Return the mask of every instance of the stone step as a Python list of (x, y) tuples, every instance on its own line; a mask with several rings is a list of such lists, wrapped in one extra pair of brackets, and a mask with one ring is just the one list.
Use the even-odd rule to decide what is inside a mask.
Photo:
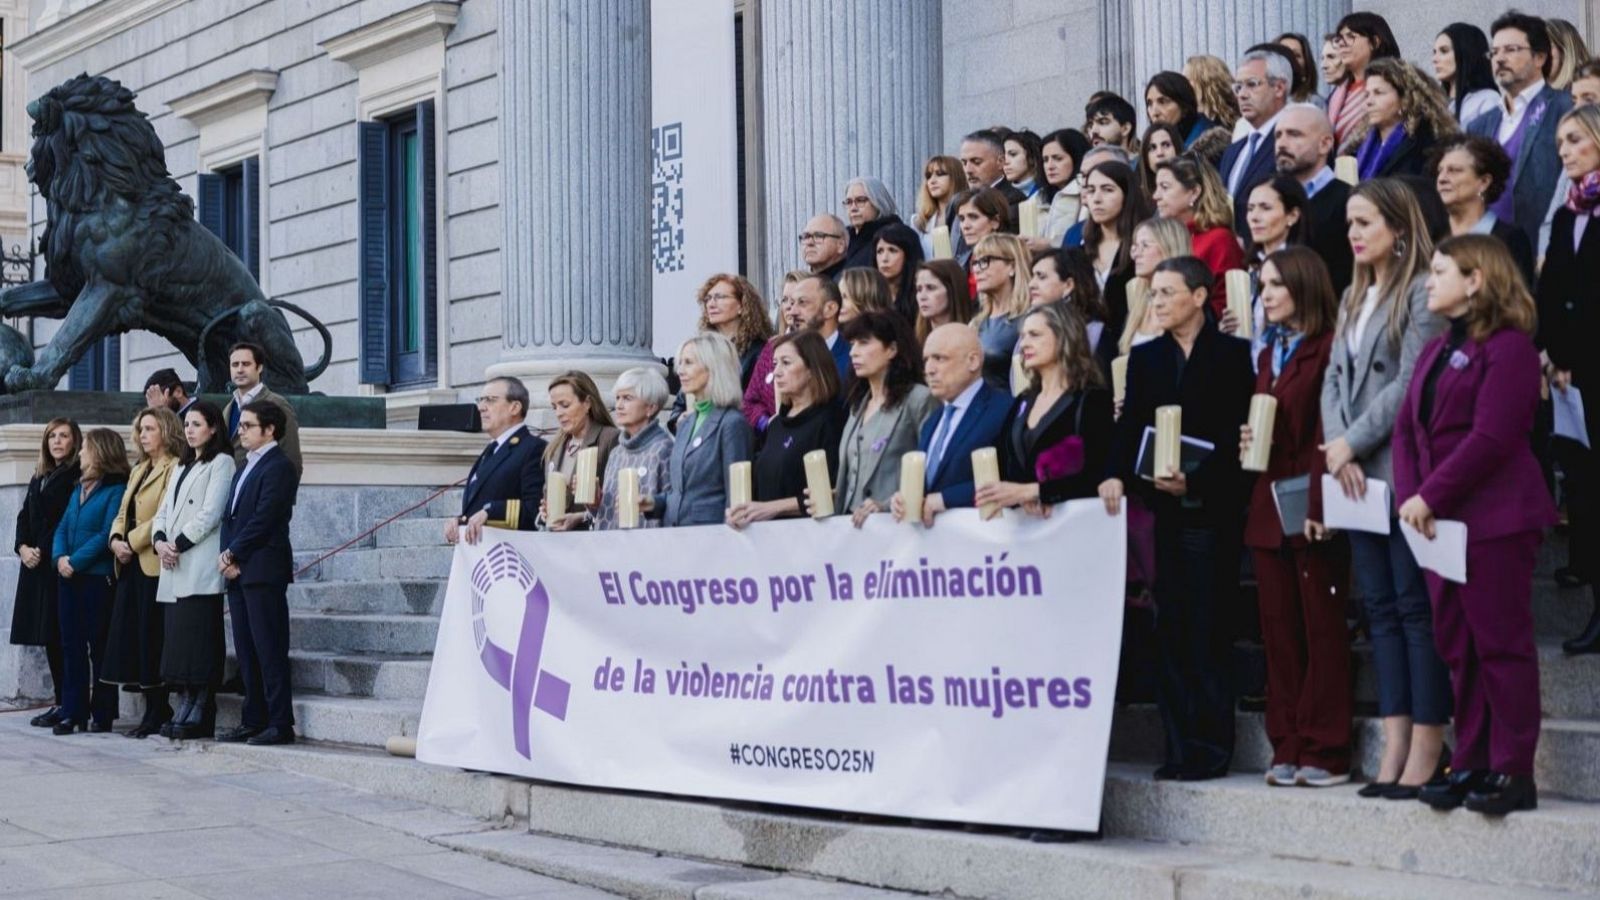
[[(1496, 900), (1512, 893), (1500, 884), (1481, 884), (1453, 877), (1275, 856), (1236, 848), (1118, 838), (1069, 844), (1036, 844), (999, 829), (860, 823), (827, 813), (800, 813), (756, 805), (584, 789), (435, 766), (359, 749), (300, 744), (268, 749), (218, 744), (213, 750), (384, 795), (433, 805), (499, 823), (511, 817), (519, 828), (428, 836), (436, 843), (491, 859), (634, 897), (759, 900), (871, 897), (860, 886), (927, 894), (998, 900), (1059, 900), (1063, 898), (1189, 900)], [(1514, 896), (1555, 900), (1573, 893), (1519, 886)], [(1501, 855), (1532, 851), (1515, 836), (1497, 849)], [(719, 872), (720, 884), (712, 883), (709, 862), (735, 868)], [(1305, 792), (1282, 792), (1283, 811)], [(767, 881), (753, 881), (750, 867), (766, 871)], [(659, 877), (680, 883), (670, 891)]]
[(1533, 595), (1535, 630), (1540, 640), (1566, 640), (1580, 633), (1588, 621), (1593, 608), (1594, 596), (1591, 587), (1561, 588), (1548, 576), (1540, 575), (1535, 578)]
[(378, 547), (418, 547), (427, 548), (445, 546), (443, 535), (445, 526), (450, 517), (422, 517), (415, 515), (395, 521), (378, 530), (374, 536)]
[[(416, 736), (422, 701), (407, 699), (388, 700), (365, 697), (343, 697), (296, 691), (293, 702), (296, 733), (301, 739), (382, 748), (389, 737), (399, 735)], [(236, 694), (219, 695), (218, 730), (237, 725), (243, 698)]]
[(410, 700), (420, 703), (426, 692), (430, 667), (430, 654), (348, 654), (329, 652), (294, 650), (290, 653), (291, 678), (295, 690), (335, 696), (368, 697), (384, 700)]
[(380, 579), (448, 579), (455, 548), (441, 544), (434, 547), (351, 547), (311, 566), (322, 553), (309, 551), (295, 554), (297, 570), (307, 569), (296, 581), (362, 581)]
[(1115, 764), (1108, 769), (1103, 824), (1106, 836), (1215, 845), (1354, 866), (1450, 877), (1491, 884), (1588, 892), (1600, 882), (1600, 804), (1541, 797), (1539, 809), (1494, 820), (1463, 809), (1439, 813), (1418, 802), (1360, 798), (1352, 788), (1312, 789), (1271, 788), (1254, 775), (1235, 775), (1207, 782), (1155, 782), (1147, 768)]
[(404, 615), (438, 615), (442, 608), (446, 585), (445, 580), (431, 579), (410, 580), (388, 579), (375, 579), (361, 581), (301, 582), (291, 585), (288, 594), (289, 607), (293, 612), (374, 613)]
[[(1600, 801), (1600, 722), (1546, 718), (1543, 722), (1536, 760), (1536, 777), (1542, 793), (1589, 801)], [(1117, 707), (1114, 716), (1110, 758), (1117, 761), (1142, 764), (1148, 768), (1161, 762), (1163, 731), (1156, 707), (1141, 704)], [(1270, 766), (1272, 752), (1261, 713), (1238, 713), (1236, 727), (1236, 745), (1232, 768), (1235, 772), (1261, 774)], [(1355, 743), (1352, 775), (1359, 779), (1371, 778), (1378, 770), (1383, 743), (1381, 719), (1358, 716), (1355, 727)], [(1446, 735), (1453, 743), (1453, 732)]]
[(331, 651), (351, 653), (374, 653), (424, 654), (432, 652), (439, 623), (438, 616), (378, 614), (352, 614), (290, 613), (290, 648), (303, 651)]

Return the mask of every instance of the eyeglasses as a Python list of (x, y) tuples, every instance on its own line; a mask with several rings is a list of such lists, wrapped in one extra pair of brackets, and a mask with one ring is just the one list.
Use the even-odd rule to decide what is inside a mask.
[(1532, 48), (1526, 45), (1506, 45), (1492, 48), (1487, 55), (1490, 60), (1517, 55)]
[(708, 302), (713, 300), (721, 302), (726, 302), (736, 300), (737, 296), (731, 293), (710, 293), (705, 298)]
[(974, 271), (980, 271), (985, 270), (995, 263), (1005, 263), (1009, 265), (1011, 261), (1007, 258), (1002, 256), (985, 256), (974, 259), (972, 263)]
[(804, 232), (799, 235), (799, 241), (802, 243), (808, 243), (819, 242), (829, 239), (842, 239), (843, 235), (823, 232)]
[(1268, 83), (1268, 79), (1255, 78), (1244, 81), (1234, 81), (1232, 84), (1233, 93), (1238, 94), (1256, 91)]
[(504, 400), (504, 396), (490, 395), (483, 395), (475, 398), (475, 402), (479, 405), (487, 405), (500, 402)]
[(1331, 39), (1331, 43), (1336, 47), (1343, 47), (1348, 46), (1358, 39), (1364, 36), (1351, 32), (1341, 32), (1334, 35)]
[(258, 423), (245, 421), (241, 421), (238, 426), (239, 431), (246, 431), (254, 429), (260, 429), (262, 426)]
[(871, 203), (870, 199), (866, 197), (846, 197), (842, 202), (843, 206), (848, 207), (865, 206)]

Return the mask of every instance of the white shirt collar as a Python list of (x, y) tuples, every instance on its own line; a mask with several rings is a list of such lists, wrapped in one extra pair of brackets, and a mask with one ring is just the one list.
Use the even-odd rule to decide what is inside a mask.
[(949, 404), (959, 411), (965, 410), (971, 403), (984, 384), (981, 375)]
[(494, 439), (495, 447), (496, 452), (504, 446), (510, 438), (517, 434), (524, 429), (524, 425), (521, 423), (507, 429)]
[[(1541, 78), (1517, 94), (1509, 98), (1511, 102), (1508, 110), (1509, 114), (1515, 116), (1529, 104), (1546, 86), (1546, 82)], [(1501, 103), (1507, 98), (1503, 97)]]
[(265, 387), (264, 382), (257, 382), (257, 384), (247, 392), (241, 394), (238, 390), (234, 390), (234, 399), (236, 404), (240, 409), (252, 402), (259, 396)]
[(257, 462), (268, 452), (272, 449), (278, 446), (278, 442), (273, 440), (248, 452), (247, 457), (247, 465)]
[[(1282, 113), (1282, 108), (1265, 123), (1261, 127), (1253, 129), (1245, 135), (1246, 141), (1252, 134), (1261, 136), (1263, 140), (1273, 134), (1277, 123)], [(1258, 142), (1258, 147), (1260, 146), (1260, 142)]]

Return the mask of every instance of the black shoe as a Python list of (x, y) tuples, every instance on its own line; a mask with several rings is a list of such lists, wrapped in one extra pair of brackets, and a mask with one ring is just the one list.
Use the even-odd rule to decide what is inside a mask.
[(1217, 769), (1210, 769), (1186, 768), (1180, 770), (1177, 775), (1177, 780), (1185, 782), (1191, 782), (1220, 779), (1226, 777), (1228, 773), (1227, 768)]
[(1595, 607), (1587, 624), (1580, 634), (1562, 644), (1563, 652), (1568, 655), (1576, 655), (1600, 653), (1600, 596), (1595, 599)]
[(56, 735), (66, 735), (71, 734), (76, 731), (82, 731), (86, 729), (84, 723), (76, 723), (63, 719), (52, 726), (52, 733)]
[(1532, 775), (1513, 776), (1490, 772), (1484, 778), (1478, 788), (1467, 795), (1465, 805), (1469, 810), (1492, 816), (1502, 816), (1514, 811), (1535, 809), (1537, 805), (1537, 790)]
[(1378, 798), (1384, 796), (1385, 792), (1398, 786), (1398, 782), (1384, 782), (1372, 781), (1358, 790), (1358, 796), (1365, 798)]
[(88, 731), (92, 733), (108, 733), (113, 731), (114, 720), (105, 722), (95, 721), (91, 721), (88, 726)]
[(264, 729), (255, 727), (241, 725), (227, 730), (217, 735), (215, 739), (220, 743), (243, 743), (261, 734)]
[(181, 724), (186, 723), (191, 715), (195, 713), (195, 707), (196, 691), (191, 690), (184, 692), (183, 699), (178, 708), (172, 715), (170, 721), (174, 724)]
[(1418, 798), (1424, 785), (1407, 785), (1396, 783), (1387, 788), (1379, 794), (1385, 800), (1413, 800)]
[(1181, 766), (1176, 764), (1168, 763), (1161, 766), (1156, 769), (1153, 774), (1154, 781), (1169, 781), (1178, 779), (1181, 771)]
[(1445, 811), (1452, 810), (1462, 805), (1469, 794), (1482, 786), (1484, 778), (1488, 773), (1482, 770), (1467, 770), (1458, 772), (1453, 771), (1444, 779), (1430, 782), (1423, 787), (1418, 796), (1419, 800), (1436, 810)]
[(174, 737), (174, 730), (177, 726), (177, 722), (175, 720), (162, 724), (157, 733), (162, 737), (166, 737), (170, 739)]
[(1568, 565), (1556, 569), (1553, 574), (1558, 587), (1571, 588), (1581, 587), (1589, 584), (1591, 580), (1588, 573), (1576, 567)]
[(184, 721), (174, 723), (172, 737), (181, 740), (212, 739), (215, 734), (215, 721), (216, 707), (210, 689), (200, 689), (192, 693), (196, 699), (189, 715)]
[(270, 726), (258, 734), (248, 739), (247, 743), (252, 746), (265, 746), (294, 744), (295, 736), (292, 728), (275, 726)]
[(60, 705), (53, 706), (45, 712), (30, 719), (30, 726), (45, 728), (52, 727), (63, 719), (63, 714)]

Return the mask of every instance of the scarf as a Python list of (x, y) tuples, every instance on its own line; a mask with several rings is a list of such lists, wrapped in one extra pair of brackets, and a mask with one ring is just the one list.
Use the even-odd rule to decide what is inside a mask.
[(696, 414), (696, 418), (690, 433), (691, 438), (696, 436), (704, 422), (706, 421), (713, 409), (713, 404), (711, 400), (697, 400), (694, 406)]
[(1600, 169), (1588, 173), (1570, 185), (1565, 204), (1568, 209), (1579, 215), (1594, 215), (1600, 204)]
[(1264, 344), (1271, 349), (1271, 365), (1274, 378), (1278, 377), (1297, 348), (1304, 335), (1284, 325), (1272, 324), (1265, 329), (1263, 335)]
[(1387, 139), (1379, 141), (1379, 131), (1375, 128), (1370, 131), (1358, 150), (1357, 158), (1359, 178), (1363, 180), (1376, 177), (1378, 172), (1393, 158), (1399, 145), (1409, 135), (1403, 123), (1396, 126)]

